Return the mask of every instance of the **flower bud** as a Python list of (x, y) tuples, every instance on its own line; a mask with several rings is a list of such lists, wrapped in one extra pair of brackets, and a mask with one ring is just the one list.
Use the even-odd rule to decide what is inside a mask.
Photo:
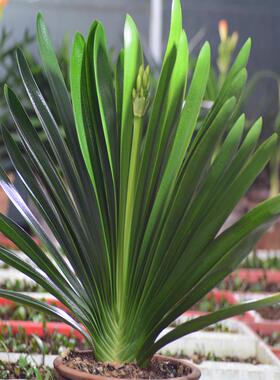
[(150, 69), (148, 65), (145, 70), (143, 65), (139, 66), (139, 70), (136, 81), (136, 88), (134, 88), (132, 92), (133, 104), (133, 110), (134, 116), (139, 117), (143, 117), (147, 109), (148, 105), (148, 98), (150, 82)]

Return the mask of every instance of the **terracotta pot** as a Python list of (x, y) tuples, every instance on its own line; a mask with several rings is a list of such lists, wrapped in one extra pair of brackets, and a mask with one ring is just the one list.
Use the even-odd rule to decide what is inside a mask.
[[(105, 377), (97, 375), (93, 375), (70, 368), (63, 364), (63, 360), (60, 356), (54, 360), (54, 366), (57, 380), (112, 380), (116, 380), (115, 378)], [(179, 362), (188, 367), (193, 371), (189, 375), (181, 377), (173, 378), (171, 380), (197, 380), (201, 377), (201, 373), (197, 366), (192, 363), (188, 362), (184, 360), (166, 357), (167, 356), (156, 355), (155, 357), (160, 360), (164, 360), (168, 359), (174, 362)], [(82, 353), (89, 353), (92, 351), (79, 351)], [(121, 379), (124, 380), (130, 380), (128, 379)], [(140, 380), (142, 379), (137, 379)]]

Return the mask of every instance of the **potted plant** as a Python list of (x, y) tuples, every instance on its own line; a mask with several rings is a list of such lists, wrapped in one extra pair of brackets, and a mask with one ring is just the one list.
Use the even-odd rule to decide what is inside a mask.
[[(264, 307), (280, 300), (280, 293), (258, 301), (230, 306), (186, 322), (164, 333), (164, 329), (179, 316), (195, 304), (240, 264), (260, 237), (273, 223), (280, 214), (280, 195), (259, 205), (227, 230), (217, 234), (234, 207), (267, 163), (277, 142), (277, 136), (273, 135), (256, 148), (261, 129), (261, 120), (257, 120), (243, 139), (244, 115), (240, 116), (229, 131), (227, 122), (231, 117), (246, 79), (246, 66), (250, 49), (250, 39), (243, 46), (226, 77), (217, 98), (198, 131), (196, 126), (208, 80), (210, 64), (210, 46), (205, 42), (199, 55), (190, 85), (186, 86), (188, 66), (188, 43), (182, 27), (180, 0), (174, 0), (169, 38), (160, 76), (156, 88), (151, 89), (149, 67), (144, 68), (143, 54), (136, 26), (131, 18), (127, 15), (124, 31), (124, 44), (113, 72), (109, 61), (104, 30), (101, 23), (93, 22), (87, 39), (77, 33), (73, 45), (70, 74), (71, 98), (68, 93), (42, 15), (37, 18), (37, 35), (43, 63), (57, 107), (59, 121), (54, 118), (34, 80), (22, 53), (17, 54), (18, 65), (24, 85), (49, 142), (49, 150), (42, 143), (19, 100), (10, 88), (5, 87), (5, 94), (18, 134), (18, 141), (3, 127), (3, 136), (11, 161), (26, 187), (36, 207), (52, 233), (50, 237), (1, 169), (1, 186), (43, 244), (39, 247), (29, 235), (6, 216), (0, 215), (0, 230), (27, 256), (27, 261), (8, 248), (0, 248), (0, 259), (26, 274), (59, 300), (70, 312), (10, 290), (0, 290), (0, 296), (54, 315), (79, 331), (87, 340), (95, 352), (75, 352), (57, 359), (55, 367), (60, 379), (94, 379), (96, 375), (127, 377), (183, 377), (196, 380), (200, 375), (199, 370), (191, 364), (155, 355), (157, 351), (172, 341), (219, 321), (254, 308)], [(226, 132), (218, 152), (216, 146)], [(25, 152), (19, 149), (20, 142)]]

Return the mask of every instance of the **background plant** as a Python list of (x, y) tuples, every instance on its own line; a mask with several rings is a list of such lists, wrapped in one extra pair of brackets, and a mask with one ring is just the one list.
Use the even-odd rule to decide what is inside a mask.
[(54, 376), (53, 371), (49, 368), (44, 366), (36, 367), (32, 361), (23, 356), (22, 355), (16, 363), (7, 363), (0, 360), (0, 375), (2, 379), (21, 378), (29, 379), (44, 380), (53, 380)]
[[(218, 26), (220, 41), (218, 47), (218, 51), (216, 63), (211, 65), (207, 88), (205, 95), (205, 101), (210, 101), (209, 106), (211, 105), (211, 101), (214, 101), (218, 95), (222, 85), (230, 68), (230, 66), (236, 54), (238, 39), (238, 32), (236, 31), (229, 35), (229, 28), (227, 20), (221, 20)], [(277, 100), (275, 109), (263, 110), (266, 113), (265, 124), (270, 125), (279, 123), (279, 81), (280, 79), (278, 74), (270, 70), (259, 70), (251, 76), (248, 82), (245, 86), (239, 99), (238, 106), (236, 110), (237, 117), (240, 113), (245, 111), (256, 88), (259, 84), (269, 80), (270, 81), (275, 83), (277, 87)], [(252, 121), (247, 115), (246, 126), (248, 127), (251, 125)], [(252, 114), (256, 117), (256, 111)]]
[[(12, 32), (3, 27), (0, 36), (0, 66), (1, 70), (0, 75), (0, 108), (1, 112), (0, 119), (1, 125), (4, 124), (12, 133), (13, 129), (13, 121), (5, 100), (4, 93), (4, 87), (5, 83), (9, 84), (12, 88), (17, 88), (17, 94), (22, 100), (23, 104), (37, 129), (38, 133), (43, 137), (41, 126), (32, 107), (32, 105), (27, 96), (16, 63), (16, 52), (19, 48), (23, 51), (28, 62), (29, 66), (36, 81), (42, 90), (44, 96), (51, 110), (56, 116), (56, 110), (54, 102), (50, 92), (50, 88), (46, 77), (38, 61), (31, 52), (31, 47), (35, 39), (35, 37), (27, 30), (25, 31), (21, 40), (14, 43), (11, 42)], [(58, 59), (63, 75), (69, 88), (69, 83), (67, 82), (69, 67), (69, 59), (68, 40), (66, 36), (57, 52)], [(10, 163), (1, 134), (0, 141), (0, 157), (2, 161), (2, 166), (10, 168)]]
[(17, 253), (5, 248), (0, 248), (0, 259), (23, 272), (60, 300), (79, 319), (80, 324), (64, 311), (14, 291), (0, 290), (0, 295), (59, 317), (82, 333), (94, 349), (97, 359), (114, 362), (137, 362), (143, 366), (154, 353), (172, 340), (249, 309), (265, 306), (280, 301), (280, 293), (265, 299), (225, 308), (182, 324), (158, 339), (159, 334), (175, 319), (196, 303), (243, 261), (259, 238), (280, 215), (280, 196), (274, 197), (252, 210), (226, 231), (219, 234), (221, 227), (237, 203), (269, 161), (278, 138), (275, 133), (258, 146), (262, 121), (258, 119), (248, 132), (244, 132), (245, 116), (241, 115), (230, 129), (228, 124), (235, 110), (247, 77), (246, 66), (250, 50), (250, 39), (244, 44), (228, 73), (215, 101), (198, 131), (197, 121), (206, 90), (210, 68), (210, 47), (206, 42), (200, 51), (191, 82), (187, 87), (189, 47), (182, 27), (180, 0), (173, 0), (170, 34), (160, 75), (155, 90), (151, 93), (149, 68), (145, 66), (138, 31), (131, 17), (127, 16), (124, 29), (124, 46), (119, 55), (114, 73), (115, 79), (111, 81), (111, 69), (104, 29), (100, 22), (93, 22), (86, 40), (79, 32), (75, 37), (72, 50), (70, 77), (70, 96), (49, 38), (48, 31), (40, 14), (37, 20), (37, 36), (43, 64), (57, 108), (57, 119), (51, 112), (34, 79), (22, 52), (17, 53), (18, 66), (24, 85), (49, 145), (47, 151), (19, 100), (11, 89), (5, 87), (5, 96), (14, 120), (19, 142), (4, 126), (3, 138), (11, 160), (36, 206), (59, 244), (55, 245), (2, 170), (0, 184), (41, 241), (48, 255), (32, 240), (30, 236), (3, 214), (0, 218), (0, 229), (32, 262), (22, 259)]

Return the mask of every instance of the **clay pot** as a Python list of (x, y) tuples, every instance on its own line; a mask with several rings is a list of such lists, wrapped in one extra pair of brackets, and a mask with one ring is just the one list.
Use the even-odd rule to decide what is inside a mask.
[[(54, 366), (57, 380), (116, 380), (115, 378), (89, 374), (84, 372), (83, 372), (70, 368), (63, 364), (63, 360), (60, 356), (54, 360)], [(167, 356), (156, 355), (155, 357), (159, 360), (164, 360), (168, 359), (174, 362), (179, 362), (188, 367), (193, 371), (189, 375), (181, 377), (173, 378), (171, 380), (197, 380), (201, 377), (201, 373), (197, 366), (192, 363), (180, 359), (165, 357)], [(80, 353), (89, 353), (92, 351), (80, 351)], [(123, 380), (131, 380), (129, 379), (120, 379)], [(140, 380), (142, 379), (137, 379)]]

